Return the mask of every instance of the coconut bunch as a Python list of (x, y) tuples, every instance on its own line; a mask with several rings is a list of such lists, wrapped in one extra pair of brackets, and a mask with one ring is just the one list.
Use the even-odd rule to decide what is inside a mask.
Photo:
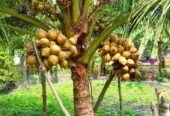
[(28, 42), (24, 44), (24, 50), (26, 54), (27, 59), (26, 57), (26, 63), (30, 65), (33, 65), (37, 67), (38, 65), (37, 58), (36, 58), (33, 46), (31, 42)]
[[(79, 53), (76, 46), (77, 42), (77, 40), (78, 36), (76, 35), (68, 39), (63, 33), (55, 29), (48, 30), (48, 32), (45, 31), (41, 29), (39, 29), (36, 34), (36, 37), (35, 44), (39, 51), (43, 62), (45, 67), (48, 71), (52, 66), (59, 64), (62, 68), (68, 68), (73, 66), (73, 63), (71, 62), (72, 58), (76, 57)], [(33, 55), (29, 55), (28, 54), (27, 61), (28, 61), (27, 63), (31, 65), (36, 65), (35, 61), (33, 62), (29, 62), (30, 60), (30, 56), (31, 56), (31, 60), (33, 59)], [(35, 57), (34, 60), (36, 59)]]
[(40, 2), (36, 0), (32, 0), (32, 7), (36, 12), (40, 12), (48, 17), (52, 20), (56, 20), (57, 18), (57, 13), (56, 12), (49, 2)]
[(106, 25), (105, 27), (107, 20), (107, 18), (103, 16), (103, 17), (99, 19), (96, 23), (95, 27), (94, 28), (94, 33), (99, 33), (101, 32), (105, 29)]
[(99, 54), (104, 60), (104, 61), (108, 63), (108, 62), (112, 63), (114, 70), (117, 71), (117, 75), (124, 81), (128, 80), (132, 80), (132, 81), (136, 79), (141, 77), (141, 74), (137, 68), (140, 64), (139, 56), (137, 52), (137, 50), (133, 43), (133, 42), (130, 41), (126, 39), (122, 38), (117, 38), (119, 37), (115, 34), (111, 34), (101, 45), (99, 48)]

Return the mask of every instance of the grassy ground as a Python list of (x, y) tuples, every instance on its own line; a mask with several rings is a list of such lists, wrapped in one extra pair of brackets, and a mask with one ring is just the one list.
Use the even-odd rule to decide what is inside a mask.
[[(36, 85), (38, 86), (33, 86), (28, 89), (19, 88), (13, 92), (7, 95), (0, 95), (0, 116), (40, 116), (42, 112), (41, 90), (41, 85)], [(128, 82), (124, 82), (122, 85), (123, 100), (124, 114), (126, 116), (151, 116), (150, 112), (149, 105), (152, 100), (156, 101), (156, 99), (154, 91), (154, 87), (148, 86), (150, 85), (142, 84), (137, 82), (133, 83)], [(117, 82), (113, 81), (107, 92), (105, 97), (101, 105), (99, 110), (96, 115), (99, 116), (117, 116), (118, 107), (119, 107), (117, 88)], [(70, 80), (69, 82), (56, 84), (55, 86), (64, 104), (71, 114), (73, 116), (74, 112), (73, 103), (72, 82)], [(48, 115), (51, 116), (64, 116), (64, 115), (56, 102), (52, 93), (48, 87), (47, 93), (48, 91), (47, 99)], [(92, 82), (93, 86), (93, 93), (94, 103), (97, 98), (103, 86), (104, 82), (104, 80), (96, 80)], [(164, 92), (164, 96), (170, 100), (170, 96), (168, 96), (170, 91), (166, 88), (165, 87), (161, 90)]]

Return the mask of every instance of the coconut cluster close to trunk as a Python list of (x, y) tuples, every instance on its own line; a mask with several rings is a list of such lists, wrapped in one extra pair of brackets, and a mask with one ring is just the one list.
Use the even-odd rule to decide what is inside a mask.
[[(49, 70), (53, 65), (57, 65), (58, 64), (63, 68), (72, 67), (73, 65), (73, 63), (71, 61), (73, 57), (76, 57), (79, 53), (77, 47), (76, 48), (77, 40), (78, 36), (76, 35), (68, 39), (64, 34), (56, 29), (52, 29), (47, 32), (41, 29), (39, 29), (36, 34), (36, 38), (35, 42), (34, 42), (40, 53), (43, 63), (47, 70)], [(28, 54), (27, 60), (27, 64), (33, 65), (37, 65), (38, 64), (36, 58), (36, 56), (32, 54)]]
[(133, 42), (130, 41), (124, 38), (118, 38), (118, 36), (116, 34), (112, 33), (109, 37), (105, 39), (105, 40), (101, 45), (98, 50), (99, 54), (104, 60), (106, 62), (111, 62), (115, 71), (117, 71), (117, 75), (120, 76), (123, 81), (130, 80), (135, 80), (135, 78), (139, 78), (141, 77), (141, 73), (140, 72), (137, 68), (141, 63), (140, 64), (139, 56), (137, 52), (137, 48), (134, 46)]

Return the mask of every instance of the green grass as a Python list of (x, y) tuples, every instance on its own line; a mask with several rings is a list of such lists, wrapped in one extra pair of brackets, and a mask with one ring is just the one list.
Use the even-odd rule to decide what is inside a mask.
[[(13, 92), (7, 95), (1, 95), (0, 98), (0, 116), (40, 116), (42, 112), (41, 86), (39, 85), (37, 86), (33, 86), (28, 89), (19, 88)], [(150, 102), (156, 99), (154, 91), (154, 87), (136, 82), (137, 83), (134, 83), (126, 82), (122, 84), (123, 102), (124, 112), (125, 116), (150, 116), (144, 114), (148, 114), (149, 108), (146, 112), (139, 108), (134, 109), (133, 104), (137, 104), (139, 106), (145, 106), (149, 107)], [(119, 107), (117, 88), (117, 84), (114, 80), (109, 88), (103, 101), (96, 115), (99, 116), (117, 116), (118, 107)], [(66, 83), (60, 83), (55, 85), (56, 89), (58, 92), (64, 104), (72, 116), (74, 116), (73, 99), (72, 86), (72, 82), (68, 82)], [(51, 116), (64, 116), (64, 115), (58, 105), (52, 93), (48, 87), (47, 90), (48, 93), (47, 98), (47, 105), (48, 115)], [(96, 101), (99, 94), (103, 86), (104, 82), (105, 81), (93, 81), (93, 93), (94, 101)], [(170, 98), (167, 93), (168, 89), (167, 89), (164, 90), (165, 95), (169, 100)], [(136, 111), (136, 109), (138, 110), (140, 111)]]

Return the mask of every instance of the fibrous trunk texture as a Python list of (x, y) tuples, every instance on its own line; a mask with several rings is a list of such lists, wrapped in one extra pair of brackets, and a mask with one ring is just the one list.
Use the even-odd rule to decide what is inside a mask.
[(166, 73), (166, 69), (165, 71), (166, 66), (166, 62), (163, 51), (163, 43), (164, 42), (160, 41), (158, 43), (158, 48), (159, 62), (159, 74), (161, 75)]
[(94, 114), (92, 104), (92, 99), (90, 95), (89, 88), (88, 78), (87, 73), (87, 66), (86, 66), (82, 64), (77, 64), (77, 66), (73, 68), (72, 69), (72, 75), (73, 85), (74, 101), (75, 112), (75, 116), (94, 116)]

